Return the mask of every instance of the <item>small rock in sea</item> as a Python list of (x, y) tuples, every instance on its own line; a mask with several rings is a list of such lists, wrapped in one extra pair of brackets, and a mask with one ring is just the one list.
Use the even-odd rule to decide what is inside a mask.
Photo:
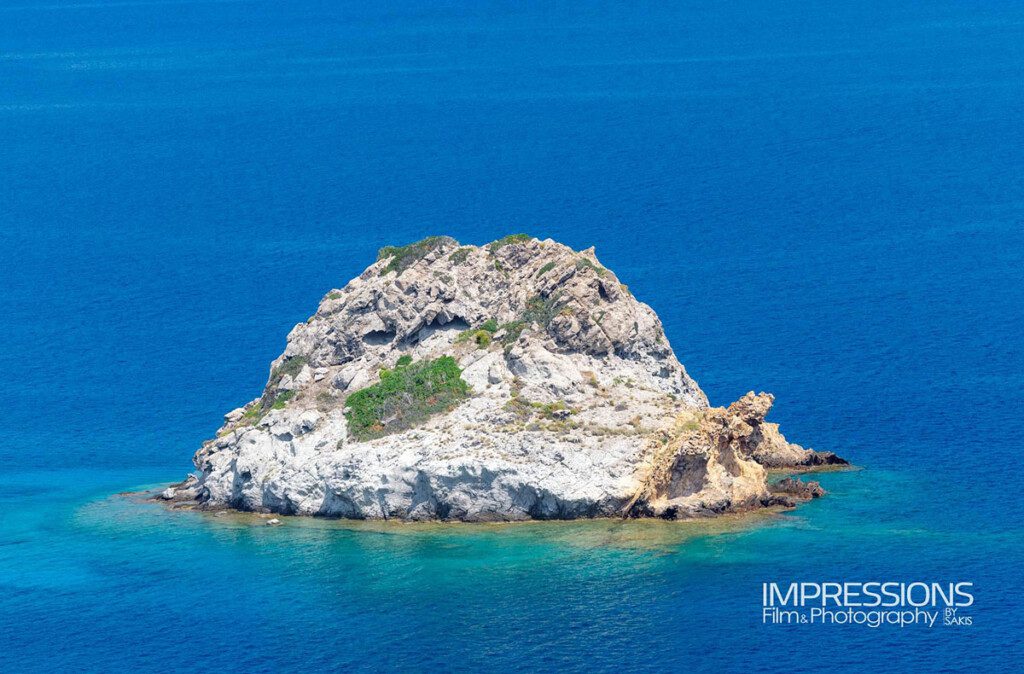
[(168, 488), (161, 492), (160, 497), (165, 500), (170, 500), (174, 499), (176, 494), (176, 490), (172, 487), (168, 487)]
[(463, 245), (445, 235), (380, 250), (375, 262), (318, 305), (314, 317), (293, 327), (259, 398), (229, 412), (225, 424), (193, 457), (199, 480), (176, 485), (172, 503), (197, 502), (206, 508), (229, 507), (264, 513), (266, 526), (281, 525), (270, 513), (381, 519), (502, 520), (624, 516), (690, 517), (796, 502), (819, 496), (824, 492), (812, 482), (769, 488), (766, 469), (841, 464), (839, 457), (810, 451), (788, 441), (766, 417), (775, 398), (751, 391), (727, 407), (714, 407), (674, 354), (654, 309), (636, 299), (590, 248), (578, 251), (557, 242), (516, 233), (483, 246)]

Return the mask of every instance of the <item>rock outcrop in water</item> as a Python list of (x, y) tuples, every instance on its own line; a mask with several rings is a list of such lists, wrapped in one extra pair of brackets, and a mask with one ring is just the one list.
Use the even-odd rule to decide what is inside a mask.
[(787, 442), (775, 424), (765, 422), (773, 396), (749, 393), (727, 408), (713, 408), (673, 353), (657, 316), (596, 259), (593, 249), (578, 252), (556, 242), (517, 235), (481, 247), (463, 246), (449, 237), (433, 237), (408, 246), (383, 248), (376, 262), (341, 289), (329, 291), (310, 320), (294, 327), (260, 397), (226, 415), (223, 427), (193, 457), (199, 474), (161, 494), (167, 500), (266, 512), (365, 518), (504, 520), (628, 515), (677, 517), (713, 514), (778, 504), (787, 505), (821, 494), (815, 483), (792, 482), (770, 489), (765, 469), (845, 462), (834, 455), (813, 452)]

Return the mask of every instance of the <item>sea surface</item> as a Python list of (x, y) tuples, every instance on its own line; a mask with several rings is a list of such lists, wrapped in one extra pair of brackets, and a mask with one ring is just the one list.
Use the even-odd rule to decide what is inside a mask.
[[(877, 1), (628, 3), (2, 0), (0, 17), (0, 667), (4, 671), (709, 671), (1020, 671), (1024, 634), (1024, 510), (1021, 493), (1024, 302), (1024, 5), (1018, 2)], [(257, 396), (290, 328), (313, 312), (321, 295), (364, 270), (380, 247), (442, 233), (478, 245), (515, 231), (589, 248), (659, 314), (678, 356), (716, 405), (754, 389), (777, 395), (772, 417), (792, 441), (845, 455), (863, 470), (820, 476), (830, 495), (787, 514), (698, 524), (608, 521), (497, 526), (380, 525), (311, 520), (266, 528), (257, 517), (172, 513), (116, 494), (183, 478), (195, 449), (219, 427), (221, 414)], [(762, 582), (825, 581), (974, 582), (973, 626), (762, 625)]]

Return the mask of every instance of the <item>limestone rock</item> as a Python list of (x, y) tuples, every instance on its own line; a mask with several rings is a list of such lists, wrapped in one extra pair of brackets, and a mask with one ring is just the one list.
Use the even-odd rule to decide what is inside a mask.
[[(780, 499), (769, 490), (764, 466), (803, 465), (817, 455), (785, 441), (776, 425), (763, 421), (773, 401), (769, 394), (748, 394), (727, 408), (710, 408), (706, 397), (676, 357), (653, 310), (634, 297), (612, 272), (601, 265), (592, 249), (577, 251), (551, 240), (512, 236), (484, 247), (463, 246), (449, 237), (434, 237), (405, 247), (383, 249), (377, 261), (343, 287), (326, 293), (313, 317), (291, 329), (284, 352), (274, 361), (262, 396), (225, 416), (225, 425), (193, 457), (199, 477), (170, 489), (173, 499), (191, 498), (203, 507), (229, 507), (262, 512), (366, 518), (505, 520), (632, 515), (699, 516), (768, 505)], [(383, 437), (356, 437), (345, 411), (349, 396), (375, 383), (397, 366), (442, 357), (453, 357), (471, 391), (463, 401)]]
[(728, 412), (750, 427), (748, 438), (744, 445), (744, 451), (759, 463), (770, 468), (808, 467), (834, 465), (848, 465), (847, 461), (830, 452), (817, 452), (786, 441), (780, 432), (778, 424), (766, 422), (765, 418), (774, 403), (774, 396), (767, 393), (755, 394), (751, 391), (729, 406)]
[(825, 495), (825, 492), (818, 482), (814, 481), (807, 482), (791, 477), (786, 477), (770, 487), (771, 492), (775, 494), (783, 494), (806, 500), (807, 499), (818, 498)]

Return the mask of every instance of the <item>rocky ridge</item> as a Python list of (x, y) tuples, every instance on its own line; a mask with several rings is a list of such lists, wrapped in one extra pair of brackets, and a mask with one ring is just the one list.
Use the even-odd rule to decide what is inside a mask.
[(703, 392), (674, 355), (657, 315), (597, 260), (593, 248), (578, 252), (557, 242), (514, 235), (484, 246), (463, 246), (450, 237), (432, 237), (408, 246), (382, 248), (377, 261), (345, 286), (327, 293), (309, 320), (294, 327), (260, 397), (226, 415), (223, 427), (195, 453), (196, 475), (164, 491), (161, 497), (174, 503), (278, 513), (366, 518), (491, 520), (617, 516), (687, 517), (790, 504), (822, 494), (817, 484), (788, 480), (770, 488), (766, 469), (846, 464), (833, 454), (814, 452), (786, 441), (775, 424), (764, 421), (774, 398), (752, 392), (726, 408), (711, 408)]

